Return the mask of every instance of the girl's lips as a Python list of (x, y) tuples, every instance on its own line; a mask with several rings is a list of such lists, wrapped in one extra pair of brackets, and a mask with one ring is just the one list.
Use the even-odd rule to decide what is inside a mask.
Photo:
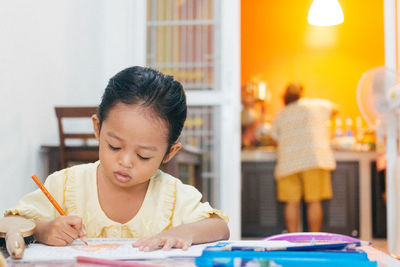
[(129, 175), (125, 175), (121, 173), (117, 172), (115, 172), (114, 175), (117, 180), (122, 183), (124, 183), (128, 182), (132, 179)]

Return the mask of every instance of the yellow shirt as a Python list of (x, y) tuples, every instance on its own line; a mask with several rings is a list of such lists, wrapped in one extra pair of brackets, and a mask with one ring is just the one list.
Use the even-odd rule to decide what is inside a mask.
[(273, 122), (271, 130), (271, 137), (275, 139), (278, 143), (277, 152), (277, 164), (275, 170), (275, 177), (278, 178), (296, 173), (302, 171), (317, 168), (329, 170), (335, 169), (336, 164), (331, 147), (329, 131), (327, 124), (333, 111), (333, 105), (331, 101), (320, 99), (315, 99), (303, 98), (288, 105), (280, 112), (277, 115)]
[[(116, 222), (107, 217), (100, 206), (97, 193), (97, 168), (99, 161), (92, 163), (79, 165), (53, 173), (45, 180), (45, 186), (68, 215), (74, 215), (82, 218), (87, 232), (87, 237), (139, 238), (153, 235), (175, 226), (195, 222), (210, 217), (211, 214), (216, 214), (227, 222), (228, 218), (219, 210), (213, 209), (208, 202), (201, 203), (202, 194), (191, 185), (186, 185), (176, 178), (159, 170), (152, 176), (142, 205), (135, 217), (125, 224)], [(60, 216), (56, 210), (42, 192), (39, 189), (28, 194), (22, 198), (14, 209), (7, 210), (4, 215), (20, 215), (27, 218), (41, 220), (52, 220)]]

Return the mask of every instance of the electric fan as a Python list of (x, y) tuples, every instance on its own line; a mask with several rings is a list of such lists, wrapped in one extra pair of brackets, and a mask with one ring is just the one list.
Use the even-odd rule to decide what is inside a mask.
[(357, 88), (357, 101), (360, 112), (370, 128), (376, 130), (377, 124), (377, 120), (381, 120), (381, 114), (388, 113), (400, 105), (400, 74), (388, 69), (384, 67), (376, 67), (364, 73), (359, 82)]

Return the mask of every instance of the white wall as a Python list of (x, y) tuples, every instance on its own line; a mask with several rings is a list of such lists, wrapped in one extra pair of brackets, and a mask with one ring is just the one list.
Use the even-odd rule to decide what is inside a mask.
[(30, 177), (35, 173), (41, 178), (45, 172), (39, 149), (42, 144), (58, 144), (57, 126), (54, 110), (54, 105), (98, 105), (103, 91), (109, 78), (123, 68), (133, 65), (143, 65), (145, 61), (145, 24), (145, 1), (115, 0), (62, 0), (58, 1), (46, 0), (21, 0), (19, 1), (2, 1), (0, 9), (0, 215), (7, 208), (12, 207), (24, 193), (37, 189)]

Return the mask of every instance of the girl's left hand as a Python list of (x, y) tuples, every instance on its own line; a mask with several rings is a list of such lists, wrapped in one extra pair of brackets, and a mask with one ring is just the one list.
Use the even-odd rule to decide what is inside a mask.
[(152, 251), (158, 249), (169, 250), (172, 248), (179, 248), (183, 250), (187, 250), (191, 246), (192, 242), (192, 238), (173, 235), (167, 231), (147, 238), (142, 238), (131, 245), (137, 248), (141, 251), (147, 251), (145, 252)]

